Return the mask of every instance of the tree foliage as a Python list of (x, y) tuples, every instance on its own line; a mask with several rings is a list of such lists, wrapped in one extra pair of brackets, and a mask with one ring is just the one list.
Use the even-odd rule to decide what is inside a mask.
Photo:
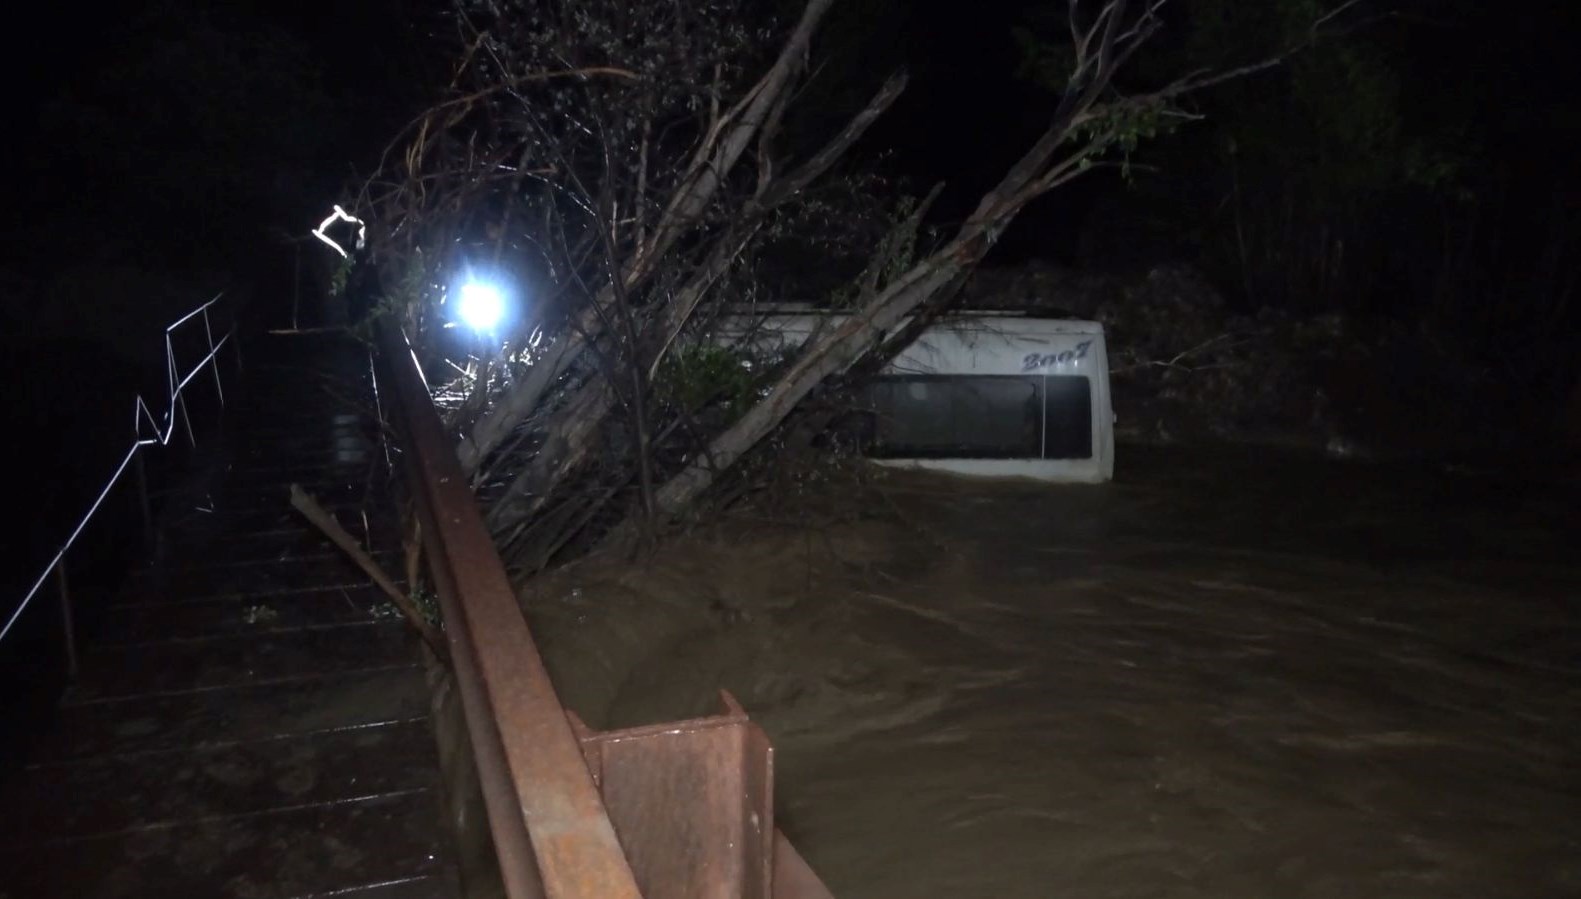
[[(411, 124), (360, 204), (376, 225), (375, 252), (398, 312), (423, 341), (437, 346), (455, 284), (470, 269), (509, 273), (530, 300), (526, 311), (477, 363), (455, 416), (462, 460), (478, 481), (500, 539), (530, 565), (542, 564), (569, 541), (600, 533), (642, 534), (691, 507), (719, 478), (849, 372), (868, 370), (939, 313), (1026, 205), (1092, 170), (1125, 167), (1144, 142), (1193, 115), (1182, 103), (1194, 91), (1277, 65), (1292, 47), (1233, 70), (1184, 70), (1117, 81), (1161, 31), (1163, 2), (1070, 3), (1063, 11), (1058, 49), (1040, 67), (1059, 97), (1046, 124), (958, 224), (930, 235), (921, 225), (938, 189), (911, 200), (844, 159), (850, 149), (906, 88), (903, 73), (876, 83), (840, 118), (799, 106), (818, 59), (820, 27), (835, 0), (809, 0), (776, 19), (748, 0), (691, 0), (635, 6), (610, 0), (467, 0), (455, 16), (457, 59), (448, 97)], [(752, 300), (789, 297), (847, 310), (786, 357), (767, 362), (715, 347), (725, 317), (737, 330)]]
[[(1412, 203), (1451, 204), (1468, 199), (1473, 148), (1465, 115), (1423, 115), (1397, 46), (1403, 27), (1394, 7), (1381, 4), (1353, 10), (1347, 20), (1330, 23), (1345, 30), (1343, 40), (1311, 42), (1312, 25), (1327, 14), (1317, 0), (1277, 0), (1253, 4), (1221, 0), (1194, 0), (1181, 6), (1175, 37), (1164, 52), (1147, 61), (1152, 66), (1223, 69), (1302, 43), (1308, 48), (1265, 77), (1233, 81), (1194, 99), (1190, 109), (1208, 122), (1183, 140), (1149, 148), (1143, 161), (1168, 175), (1138, 184), (1114, 219), (1135, 223), (1158, 213), (1162, 244), (1204, 260), (1222, 282), (1239, 288), (1246, 302), (1298, 310), (1363, 309), (1372, 291), (1399, 287), (1390, 283), (1387, 212)], [(1102, 241), (1126, 241), (1126, 234), (1100, 227), (1089, 239), (1099, 256)]]

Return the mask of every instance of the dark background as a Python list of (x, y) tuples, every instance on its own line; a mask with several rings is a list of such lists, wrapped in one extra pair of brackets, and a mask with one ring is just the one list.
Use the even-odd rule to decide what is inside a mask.
[[(0, 308), (7, 324), (48, 325), (80, 332), (115, 303), (70, 280), (88, 269), (165, 281), (279, 287), (288, 239), (299, 239), (356, 176), (370, 171), (394, 133), (443, 84), (450, 37), (433, 0), (340, 3), (328, 8), (168, 0), (85, 16), (52, 8), (35, 27), (11, 30), (5, 65), (15, 128), (3, 151), (14, 183), (0, 268)], [(1083, 266), (1147, 264), (1174, 255), (1211, 269), (1228, 185), (1225, 143), (1240, 140), (1242, 191), (1277, 191), (1279, 174), (1255, 169), (1313, 153), (1392, 156), (1399, 165), (1361, 185), (1381, 195), (1352, 228), (1363, 245), (1368, 287), (1299, 298), (1246, 289), (1231, 272), (1211, 271), (1228, 293), (1247, 303), (1339, 304), (1391, 314), (1418, 315), (1422, 285), (1403, 272), (1442, 267), (1441, 249), (1411, 232), (1443, 227), (1444, 205), (1485, 211), (1476, 277), (1483, 285), (1518, 276), (1554, 221), (1575, 212), (1578, 117), (1569, 94), (1579, 74), (1572, 48), (1581, 31), (1581, 14), (1570, 4), (1396, 0), (1362, 6), (1393, 13), (1331, 42), (1385, 68), (1396, 96), (1380, 103), (1358, 93), (1368, 88), (1292, 67), (1193, 98), (1188, 105), (1207, 118), (1140, 150), (1132, 179), (1101, 173), (1038, 204), (1007, 234), (995, 263), (1038, 257)], [(914, 192), (945, 180), (937, 225), (957, 220), (1045, 122), (1053, 92), (1021, 72), (1025, 56), (1011, 32), (1051, 5), (1030, 0), (985, 0), (967, 6), (866, 0), (838, 7), (820, 41), (835, 60), (820, 73), (817, 89), (851, 103), (898, 64), (912, 70), (912, 87), (863, 147)], [(1128, 77), (1138, 85), (1183, 65), (1232, 65), (1280, 47), (1277, 28), (1201, 39), (1202, 17), (1225, 0), (1181, 0), (1169, 9), (1169, 29)], [(1365, 116), (1388, 117), (1400, 136), (1390, 140), (1311, 139), (1326, 128), (1376, 128)], [(1453, 173), (1430, 190), (1406, 170), (1411, 153), (1441, 159)], [(837, 101), (802, 126), (813, 135), (845, 108)], [(20, 300), (18, 283), (60, 289)], [(1302, 107), (1320, 91), (1334, 109)], [(1250, 137), (1276, 148), (1260, 159)], [(1360, 109), (1354, 122), (1335, 119), (1347, 109)]]

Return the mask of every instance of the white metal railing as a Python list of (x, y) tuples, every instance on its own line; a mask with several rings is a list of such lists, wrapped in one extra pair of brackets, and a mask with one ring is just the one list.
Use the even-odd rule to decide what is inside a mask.
[[(164, 329), (165, 370), (167, 383), (166, 408), (158, 420), (141, 394), (135, 396), (133, 440), (115, 469), (67, 537), (0, 628), (0, 641), (4, 640), (54, 575), (59, 581), (69, 671), (76, 672), (76, 657), (73, 617), (64, 575), (64, 563), (71, 549), (128, 469), (136, 462), (145, 518), (148, 514), (146, 478), (143, 473), (140, 454), (146, 447), (168, 445), (176, 429), (178, 410), (190, 443), (195, 445), (196, 441), (184, 396), (187, 386), (207, 368), (212, 371), (220, 403), (224, 406), (224, 391), (217, 360), (220, 350), (235, 336), (234, 318), (225, 332), (216, 340), (210, 312), (225, 296), (221, 293), (177, 319)], [(174, 334), (185, 326), (195, 327), (200, 321), (207, 352), (184, 375), (177, 364)]]

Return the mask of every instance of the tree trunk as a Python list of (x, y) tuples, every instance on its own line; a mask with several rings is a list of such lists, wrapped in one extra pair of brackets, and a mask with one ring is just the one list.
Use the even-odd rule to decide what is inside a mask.
[[(813, 34), (835, 0), (809, 0), (797, 25), (773, 65), (738, 104), (716, 123), (650, 237), (635, 248), (621, 277), (623, 289), (629, 293), (648, 277), (684, 232), (714, 200), (727, 177), (793, 86), (805, 65)], [(479, 423), (457, 449), (465, 471), (473, 472), (538, 405), (549, 389), (585, 349), (584, 335), (598, 334), (601, 312), (612, 300), (616, 285), (611, 285), (592, 298), (575, 323), (537, 364)]]

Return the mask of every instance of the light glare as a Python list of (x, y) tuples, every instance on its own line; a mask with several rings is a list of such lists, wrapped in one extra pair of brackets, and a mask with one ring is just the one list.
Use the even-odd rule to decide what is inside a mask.
[(505, 315), (505, 300), (502, 292), (496, 285), (480, 282), (466, 282), (460, 289), (458, 312), (461, 319), (467, 326), (478, 332), (491, 332)]
[(338, 221), (343, 221), (357, 226), (355, 247), (359, 250), (364, 249), (366, 237), (366, 225), (362, 220), (345, 212), (341, 205), (335, 204), (331, 215), (325, 218), (311, 234), (332, 248), (344, 258), (349, 258), (348, 254), (342, 246), (327, 235), (326, 229)]

